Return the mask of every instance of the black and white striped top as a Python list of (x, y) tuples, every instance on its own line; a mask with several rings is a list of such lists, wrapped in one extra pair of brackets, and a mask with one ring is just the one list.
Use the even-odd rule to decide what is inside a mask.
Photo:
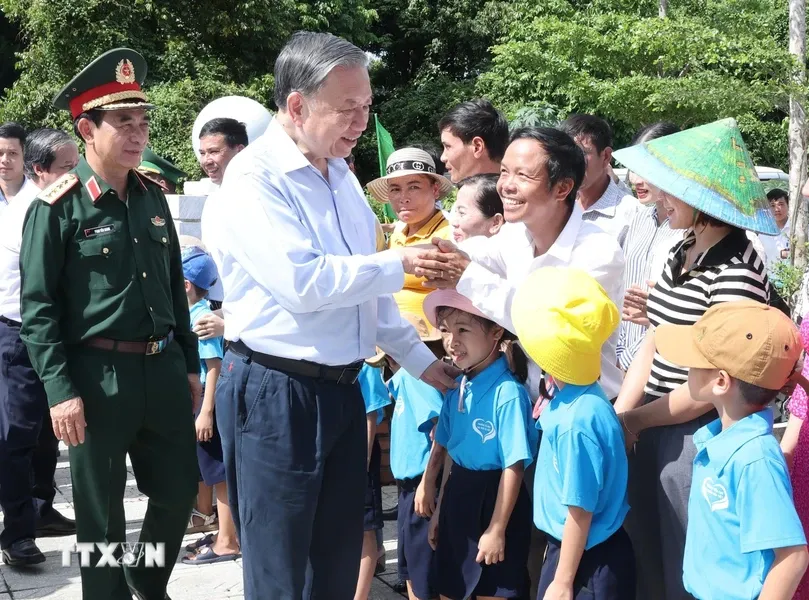
[[(650, 293), (647, 306), (647, 312), (651, 325), (656, 327), (662, 324), (692, 325), (712, 306), (719, 303), (738, 300), (754, 300), (769, 304), (771, 291), (764, 264), (743, 230), (734, 230), (698, 257), (690, 270), (683, 272), (686, 251), (695, 243), (695, 236), (692, 230), (686, 238), (672, 249), (662, 275)], [(660, 397), (687, 382), (688, 369), (673, 364), (665, 360), (656, 351), (649, 380), (645, 389), (645, 393)]]

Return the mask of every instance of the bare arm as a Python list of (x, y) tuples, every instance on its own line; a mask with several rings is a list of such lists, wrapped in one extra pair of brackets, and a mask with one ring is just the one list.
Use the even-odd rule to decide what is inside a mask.
[(573, 598), (573, 584), (585, 547), (591, 525), (593, 514), (578, 507), (570, 506), (564, 528), (559, 559), (554, 579), (546, 592), (545, 599), (568, 598)]
[(646, 334), (642, 343), (627, 372), (615, 405), (615, 409), (617, 413), (628, 411), (640, 406), (644, 396), (644, 389), (651, 373), (655, 350), (654, 330), (649, 329)]
[(503, 470), (499, 484), (497, 497), (492, 517), (488, 528), (481, 536), (478, 546), (479, 550), (476, 559), (477, 563), (493, 564), (503, 561), (505, 557), (505, 531), (520, 491), (524, 474), (523, 462), (519, 461)]
[(809, 554), (805, 545), (774, 549), (775, 559), (763, 585), (759, 600), (790, 600), (793, 596), (809, 563)]
[(628, 412), (622, 415), (625, 427), (635, 434), (639, 434), (643, 430), (656, 427), (686, 423), (695, 419), (709, 412), (713, 408), (711, 404), (694, 400), (690, 395), (687, 384), (683, 384), (673, 391), (660, 398)]
[(373, 446), (377, 430), (377, 412), (375, 411), (366, 415), (367, 439), (367, 459), (366, 470), (370, 469), (370, 463)]
[(436, 480), (441, 467), (444, 463), (447, 452), (445, 448), (434, 440), (429, 459), (424, 473), (417, 489), (414, 504), (416, 514), (423, 517), (431, 517), (435, 509)]
[(793, 414), (789, 417), (788, 423), (783, 435), (780, 445), (790, 471), (791, 473), (794, 459), (794, 451), (797, 446), (801, 428), (804, 421)]

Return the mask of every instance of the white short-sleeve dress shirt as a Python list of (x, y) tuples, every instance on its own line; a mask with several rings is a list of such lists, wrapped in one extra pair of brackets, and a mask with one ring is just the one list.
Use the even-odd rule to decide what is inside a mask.
[(20, 310), (20, 270), (19, 265), (23, 226), (26, 213), (29, 206), (41, 191), (31, 180), (26, 178), (23, 186), (14, 199), (5, 209), (0, 217), (0, 315), (14, 321), (21, 321)]
[(216, 263), (224, 289), (225, 338), (241, 341), (254, 351), (291, 359), (303, 359), (326, 365), (342, 365), (373, 356), (377, 345), (417, 378), (436, 358), (420, 340), (414, 328), (402, 319), (391, 294), (403, 288), (404, 274), (401, 258), (393, 251), (376, 252), (376, 221), (357, 180), (343, 159), (328, 160), (328, 179), (310, 163), (275, 118), (265, 133), (231, 161), (220, 189), (208, 200), (214, 202), (216, 221), (203, 229), (204, 241)]

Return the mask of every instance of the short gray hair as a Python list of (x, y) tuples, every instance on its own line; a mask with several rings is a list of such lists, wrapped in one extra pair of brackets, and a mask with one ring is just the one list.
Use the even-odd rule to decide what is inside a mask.
[(367, 56), (361, 49), (344, 39), (328, 33), (296, 32), (282, 49), (276, 61), (274, 73), (275, 78), (274, 93), (275, 105), (285, 111), (288, 95), (296, 91), (306, 96), (311, 96), (319, 90), (330, 72), (337, 67), (368, 67), (369, 61)]
[(50, 128), (41, 128), (29, 133), (25, 141), (23, 158), (25, 175), (34, 181), (37, 177), (33, 169), (34, 165), (38, 165), (46, 171), (50, 171), (57, 152), (63, 147), (76, 142), (64, 131)]

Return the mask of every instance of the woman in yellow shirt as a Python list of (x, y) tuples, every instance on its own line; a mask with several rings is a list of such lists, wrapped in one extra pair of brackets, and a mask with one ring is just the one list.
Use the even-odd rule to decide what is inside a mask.
[[(449, 239), (451, 234), (450, 224), (436, 203), (447, 195), (453, 189), (449, 179), (437, 174), (432, 157), (425, 151), (415, 148), (402, 148), (391, 154), (387, 162), (386, 175), (369, 183), (367, 187), (371, 195), (379, 202), (390, 203), (393, 210), (405, 227), (397, 227), (391, 235), (388, 244), (390, 248), (427, 244), (435, 237)], [(423, 298), (431, 290), (422, 286), (423, 279), (406, 273), (403, 290), (393, 295), (401, 312), (413, 313), (424, 318), (422, 307)]]

